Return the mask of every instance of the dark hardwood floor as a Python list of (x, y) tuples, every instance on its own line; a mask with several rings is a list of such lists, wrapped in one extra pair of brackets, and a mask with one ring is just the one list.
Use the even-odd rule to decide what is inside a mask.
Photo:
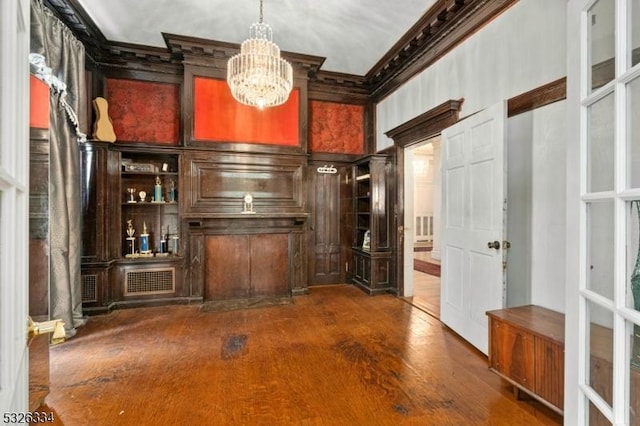
[(408, 302), (431, 315), (436, 319), (440, 319), (440, 294), (441, 284), (440, 277), (415, 270), (413, 272), (413, 296), (403, 298)]
[(131, 309), (94, 317), (69, 341), (51, 348), (51, 391), (46, 400), (64, 425), (417, 425), (559, 425), (561, 418), (537, 402), (514, 400), (511, 387), (488, 370), (487, 359), (460, 339), (434, 318), (400, 299), (389, 295), (370, 297), (352, 286), (312, 287), (310, 295), (297, 297), (291, 305), (221, 312), (202, 312), (199, 306), (177, 306)]

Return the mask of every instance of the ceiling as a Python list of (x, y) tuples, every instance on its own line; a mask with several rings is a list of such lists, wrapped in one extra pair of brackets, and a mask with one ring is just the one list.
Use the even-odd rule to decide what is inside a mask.
[[(301, 0), (264, 0), (264, 22), (273, 27), (273, 39), (283, 51), (326, 57), (322, 70), (364, 76), (420, 18), (436, 0)], [(259, 20), (259, 0), (77, 0), (107, 39), (113, 41), (140, 44), (149, 46), (166, 47), (161, 33), (168, 33), (234, 43), (240, 43), (249, 36), (249, 25)]]

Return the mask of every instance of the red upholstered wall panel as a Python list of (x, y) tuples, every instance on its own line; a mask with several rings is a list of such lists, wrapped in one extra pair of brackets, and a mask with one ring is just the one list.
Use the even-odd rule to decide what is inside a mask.
[(311, 152), (357, 154), (364, 154), (364, 107), (359, 105), (353, 105), (316, 101), (311, 101), (309, 109), (310, 123), (309, 148)]
[(299, 146), (299, 91), (294, 89), (285, 103), (277, 107), (267, 108), (261, 110), (241, 104), (233, 98), (225, 80), (200, 77), (194, 77), (194, 113), (193, 134), (194, 140), (217, 142), (237, 142), (292, 146)]
[(108, 111), (118, 141), (151, 143), (166, 145), (178, 145), (179, 141), (180, 105), (180, 98), (179, 84), (161, 83), (122, 79), (107, 79), (107, 89), (106, 98), (109, 104)]
[(30, 127), (36, 128), (49, 129), (49, 87), (44, 83), (32, 75), (30, 77)]

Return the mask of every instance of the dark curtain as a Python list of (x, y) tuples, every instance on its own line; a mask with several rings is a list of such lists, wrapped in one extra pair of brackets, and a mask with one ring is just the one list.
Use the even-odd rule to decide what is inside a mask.
[(44, 6), (41, 0), (31, 0), (31, 53), (39, 55), (44, 64), (34, 73), (50, 86), (50, 186), (49, 190), (50, 240), (50, 317), (64, 320), (67, 337), (74, 336), (77, 327), (83, 325), (80, 265), (81, 257), (81, 230), (80, 153), (78, 145), (85, 138), (81, 132), (76, 113), (79, 109), (85, 96), (84, 65), (84, 46), (72, 35), (71, 31)]

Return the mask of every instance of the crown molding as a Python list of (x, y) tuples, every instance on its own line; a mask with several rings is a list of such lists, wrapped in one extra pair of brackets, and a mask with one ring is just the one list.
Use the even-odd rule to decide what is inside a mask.
[(372, 68), (364, 77), (371, 88), (370, 95), (373, 101), (377, 102), (392, 92), (414, 76), (424, 70), (492, 20), (519, 0), (438, 0), (416, 23)]
[[(291, 62), (298, 76), (309, 79), (310, 99), (362, 103), (367, 101), (378, 102), (414, 76), (427, 68), (513, 4), (519, 0), (438, 0), (364, 76), (357, 76), (320, 70), (326, 58), (283, 51), (282, 56)], [(88, 56), (96, 63), (103, 67), (143, 69), (151, 67), (154, 72), (175, 74), (180, 72), (182, 64), (201, 65), (223, 70), (228, 59), (239, 51), (239, 45), (230, 43), (163, 33), (167, 49), (108, 41), (77, 0), (43, 0), (45, 5), (59, 17), (85, 45)]]

